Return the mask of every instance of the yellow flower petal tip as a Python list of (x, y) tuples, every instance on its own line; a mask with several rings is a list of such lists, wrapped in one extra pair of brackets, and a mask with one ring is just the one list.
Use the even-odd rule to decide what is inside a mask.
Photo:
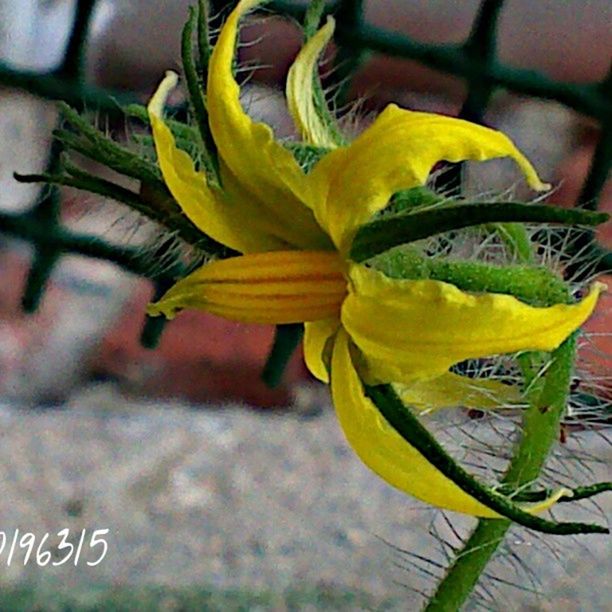
[(159, 85), (156, 91), (150, 101), (147, 107), (149, 113), (157, 117), (162, 117), (165, 104), (172, 90), (175, 89), (178, 83), (178, 75), (172, 71), (167, 71), (165, 76)]
[(560, 488), (546, 499), (540, 502), (531, 504), (520, 504), (520, 507), (531, 514), (538, 514), (549, 509), (559, 501), (563, 497), (573, 497), (573, 493), (572, 490), (565, 488)]
[(315, 146), (332, 148), (336, 147), (336, 141), (321, 118), (316, 106), (314, 88), (314, 80), (317, 76), (318, 61), (322, 52), (333, 36), (335, 25), (334, 19), (330, 16), (324, 26), (303, 46), (288, 73), (286, 88), (286, 94), (289, 111), (298, 130), (306, 142)]
[(552, 189), (552, 185), (553, 184), (549, 183), (540, 182), (539, 184), (534, 185), (530, 185), (534, 190), (542, 192), (551, 190)]
[(598, 281), (594, 283), (593, 290), (599, 291), (598, 292), (598, 294), (607, 293), (609, 289), (609, 287), (606, 283), (599, 281)]
[(329, 374), (329, 365), (331, 354), (330, 350), (333, 339), (339, 328), (340, 323), (337, 317), (333, 317), (324, 320), (305, 323), (303, 349), (305, 362), (310, 372), (319, 380), (325, 383), (329, 383), (330, 379)]

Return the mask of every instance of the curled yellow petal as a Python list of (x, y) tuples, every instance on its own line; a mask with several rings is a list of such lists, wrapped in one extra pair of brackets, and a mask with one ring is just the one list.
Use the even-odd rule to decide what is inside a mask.
[(285, 251), (251, 254), (208, 263), (177, 283), (156, 303), (149, 305), (147, 313), (154, 316), (162, 314), (171, 319), (177, 311), (187, 308), (199, 309), (233, 320), (250, 323), (280, 324), (319, 320), (337, 316), (346, 292), (346, 282), (344, 276), (344, 263), (333, 252)]
[(429, 412), (444, 408), (460, 408), (483, 410), (493, 410), (520, 404), (524, 400), (517, 386), (504, 384), (498, 381), (462, 376), (449, 371), (440, 376), (430, 379), (414, 381), (408, 384), (397, 383), (393, 385), (396, 392), (405, 404), (415, 408), (422, 412)]
[(232, 74), (232, 68), (239, 21), (244, 14), (259, 5), (261, 0), (242, 0), (237, 6), (224, 24), (210, 59), (207, 89), (207, 106), (211, 131), (220, 157), (222, 169), (222, 180), (224, 187), (239, 191), (245, 196), (253, 215), (265, 216), (273, 227), (275, 236), (284, 240), (287, 245), (305, 249), (329, 248), (330, 241), (315, 221), (312, 211), (303, 203), (308, 201), (306, 177), (291, 153), (276, 140), (270, 127), (262, 123), (255, 122), (244, 112), (240, 100), (240, 89)]
[(472, 497), (444, 475), (392, 428), (382, 416), (376, 407), (364, 394), (361, 382), (353, 365), (349, 350), (349, 340), (345, 330), (340, 330), (335, 341), (332, 359), (331, 376), (332, 397), (339, 422), (348, 442), (363, 462), (389, 484), (425, 502), (439, 507), (480, 517), (499, 518), (498, 514)]
[(453, 162), (465, 160), (482, 161), (502, 157), (509, 157), (515, 160), (530, 186), (539, 191), (549, 187), (541, 182), (529, 161), (524, 157), (507, 136), (498, 131), (462, 120), (434, 114), (408, 111), (391, 104), (379, 116), (349, 147), (338, 148), (331, 152), (317, 164), (308, 177), (313, 184), (311, 205), (320, 224), (331, 236), (336, 246), (343, 252), (347, 251), (358, 227), (366, 222), (377, 212), (386, 207), (392, 195), (398, 191), (425, 184), (433, 165), (442, 160)]
[(544, 308), (530, 306), (509, 295), (467, 293), (448, 283), (429, 280), (396, 280), (368, 267), (355, 265), (350, 270), (349, 294), (342, 307), (342, 323), (367, 360), (368, 374), (375, 379), (409, 383), (415, 380), (431, 378), (443, 374), (453, 365), (466, 359), (520, 351), (551, 351), (583, 324), (593, 311), (603, 285), (596, 283), (587, 297), (578, 303), (570, 305), (560, 304)]
[(248, 252), (278, 249), (286, 244), (263, 229), (259, 218), (250, 211), (246, 202), (238, 200), (226, 201), (219, 190), (214, 190), (209, 187), (204, 173), (196, 171), (192, 160), (187, 153), (177, 148), (173, 135), (163, 120), (163, 112), (167, 97), (177, 84), (177, 74), (168, 72), (148, 105), (148, 109), (159, 165), (166, 185), (184, 213), (202, 232), (219, 242), (241, 252)]
[(321, 53), (331, 39), (334, 29), (334, 19), (329, 17), (327, 23), (303, 46), (289, 71), (286, 86), (286, 95), (289, 109), (295, 124), (304, 140), (310, 144), (321, 147), (336, 148), (336, 142), (321, 117), (316, 107), (315, 101), (314, 80), (317, 75), (318, 60)]
[[(365, 396), (362, 384), (354, 366), (349, 347), (350, 340), (345, 330), (339, 329), (333, 348), (331, 371), (331, 384), (333, 401), (340, 425), (349, 444), (364, 463), (390, 485), (429, 504), (445, 509), (485, 518), (501, 518), (499, 514), (473, 497), (446, 476), (414, 447), (398, 434), (384, 418), (373, 402)], [(537, 503), (517, 504), (524, 511), (535, 514), (550, 508), (558, 499), (568, 493), (568, 489), (560, 489), (547, 499)]]
[(168, 98), (171, 93), (176, 87), (178, 83), (178, 75), (172, 71), (167, 71), (165, 75), (148, 104), (147, 108), (149, 115), (156, 119), (163, 119), (164, 109)]
[(339, 316), (324, 320), (305, 323), (305, 329), (303, 343), (303, 349), (305, 362), (310, 372), (319, 380), (329, 384), (329, 364), (326, 353), (328, 347), (328, 343), (333, 337), (337, 331), (340, 325)]

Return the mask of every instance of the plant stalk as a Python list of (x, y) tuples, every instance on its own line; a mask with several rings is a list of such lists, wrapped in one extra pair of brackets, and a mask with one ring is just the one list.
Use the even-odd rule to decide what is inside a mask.
[[(552, 361), (542, 386), (538, 389), (532, 389), (529, 407), (523, 419), (523, 436), (506, 474), (503, 482), (516, 487), (530, 483), (537, 478), (558, 435), (560, 421), (565, 409), (570, 386), (576, 342), (574, 335), (564, 342), (552, 355)], [(425, 608), (425, 612), (450, 612), (459, 610), (466, 601), (476, 585), (484, 569), (513, 523), (506, 519), (480, 519), (476, 528), (451, 566)]]

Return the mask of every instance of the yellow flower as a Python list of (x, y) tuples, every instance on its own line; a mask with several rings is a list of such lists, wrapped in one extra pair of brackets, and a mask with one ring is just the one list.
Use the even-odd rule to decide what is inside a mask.
[[(429, 280), (392, 280), (373, 268), (349, 261), (348, 252), (357, 229), (386, 207), (393, 193), (424, 184), (437, 161), (485, 160), (508, 156), (515, 160), (533, 189), (546, 189), (529, 163), (504, 134), (468, 122), (431, 114), (405, 111), (392, 104), (349, 146), (335, 147), (313, 104), (312, 81), (318, 58), (333, 33), (332, 19), (303, 47), (290, 72), (287, 85), (288, 107), (306, 143), (333, 148), (306, 174), (288, 149), (275, 140), (271, 128), (251, 120), (242, 107), (231, 69), (241, 15), (256, 6), (260, 0), (242, 0), (226, 21), (212, 55), (206, 92), (210, 127), (219, 154), (221, 187), (208, 183), (205, 174), (196, 170), (190, 156), (176, 147), (174, 138), (162, 118), (165, 101), (178, 79), (169, 72), (148, 106), (158, 158), (165, 182), (187, 217), (204, 233), (244, 255), (207, 264), (179, 282), (157, 303), (149, 307), (150, 314), (170, 317), (183, 308), (197, 308), (234, 320), (259, 323), (305, 323), (304, 353), (308, 367), (317, 378), (330, 383), (338, 419), (351, 446), (369, 467), (392, 485), (432, 505), (482, 517), (500, 516), (450, 480), (393, 430), (365, 394), (361, 380), (401, 383), (402, 399), (419, 408), (461, 404), (476, 407), (493, 407), (496, 402), (515, 399), (516, 390), (495, 382), (470, 380), (448, 371), (451, 366), (466, 359), (524, 350), (552, 351), (587, 319), (596, 304), (598, 288), (578, 304), (535, 308), (505, 294), (467, 294), (451, 284)], [(555, 500), (549, 500), (528, 510), (539, 511)]]

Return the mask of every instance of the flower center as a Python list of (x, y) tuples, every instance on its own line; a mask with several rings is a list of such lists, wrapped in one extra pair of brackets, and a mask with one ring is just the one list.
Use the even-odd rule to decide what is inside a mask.
[(346, 265), (336, 252), (320, 251), (275, 251), (264, 253), (255, 253), (211, 262), (189, 277), (189, 285), (181, 290), (180, 283), (173, 287), (178, 291), (174, 297), (171, 290), (157, 306), (161, 310), (195, 307), (229, 319), (250, 323), (284, 324), (320, 320), (339, 315), (341, 305), (347, 294), (347, 284), (344, 272)]

